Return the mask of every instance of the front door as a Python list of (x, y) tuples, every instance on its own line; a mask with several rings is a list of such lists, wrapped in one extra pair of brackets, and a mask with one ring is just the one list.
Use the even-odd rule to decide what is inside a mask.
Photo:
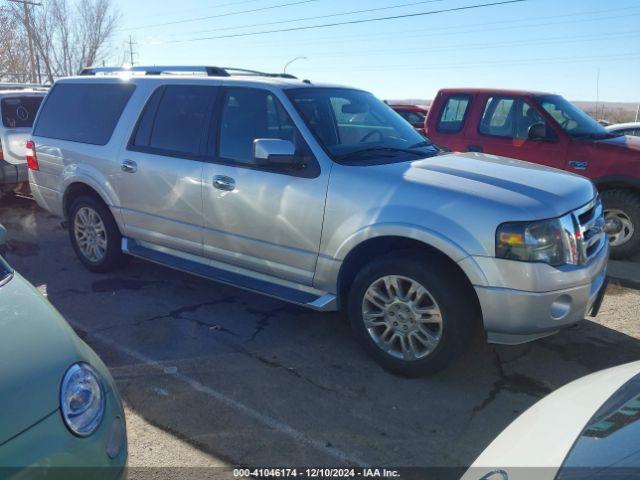
[[(477, 130), (467, 134), (466, 142), (474, 146), (470, 150), (527, 161), (560, 169), (564, 168), (567, 150), (567, 146), (557, 133), (531, 105), (522, 98), (506, 96), (494, 96), (486, 98), (482, 115)], [(532, 140), (528, 138), (529, 128), (536, 123), (542, 123), (546, 125), (547, 138), (540, 140)]]
[[(204, 242), (205, 255), (214, 260), (291, 281), (308, 285), (312, 284), (320, 241), (328, 177), (328, 172), (322, 170), (281, 102), (275, 93), (258, 88), (226, 87), (222, 95), (213, 128), (216, 133), (217, 141), (212, 153), (213, 161), (204, 167), (203, 180)], [(297, 154), (305, 157), (306, 168), (296, 171), (277, 170), (257, 165), (254, 160), (253, 141), (262, 138), (282, 139), (294, 142)]]
[(125, 236), (197, 255), (202, 255), (202, 177), (208, 129), (218, 86), (170, 85), (157, 89), (150, 98), (139, 120), (133, 136), (120, 158), (121, 168), (113, 184), (119, 197), (125, 226)]

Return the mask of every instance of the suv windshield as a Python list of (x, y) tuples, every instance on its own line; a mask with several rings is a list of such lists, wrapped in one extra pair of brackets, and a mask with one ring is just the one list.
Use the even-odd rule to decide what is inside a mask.
[(539, 103), (572, 138), (587, 138), (592, 139), (612, 137), (616, 135), (610, 133), (596, 121), (583, 111), (559, 95), (547, 95), (536, 97)]
[(2, 121), (4, 126), (8, 128), (31, 128), (40, 105), (44, 97), (42, 96), (21, 96), (19, 97), (7, 97), (2, 99), (0, 103), (0, 108), (2, 112)]
[(353, 89), (319, 88), (290, 89), (286, 93), (322, 147), (335, 161), (351, 163), (386, 162), (395, 162), (427, 157), (436, 155), (440, 152), (431, 142), (427, 140), (388, 106), (369, 93)]

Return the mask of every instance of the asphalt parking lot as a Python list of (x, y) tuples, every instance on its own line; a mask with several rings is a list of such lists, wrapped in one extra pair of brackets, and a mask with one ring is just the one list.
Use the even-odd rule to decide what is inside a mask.
[[(112, 371), (127, 407), (130, 466), (202, 467), (218, 465), (223, 476), (231, 465), (272, 466), (310, 465), (437, 466), (466, 466), (519, 414), (546, 394), (589, 372), (640, 359), (640, 293), (633, 281), (613, 282), (597, 319), (587, 319), (579, 326), (533, 344), (516, 347), (489, 347), (478, 333), (470, 351), (452, 367), (432, 378), (409, 380), (390, 375), (373, 363), (351, 338), (348, 324), (339, 315), (318, 313), (136, 260), (120, 272), (104, 275), (88, 273), (76, 258), (61, 223), (27, 199), (11, 198), (0, 203), (0, 222), (9, 230), (10, 248), (7, 258), (14, 268), (42, 291), (85, 340), (100, 354)], [(637, 271), (639, 262), (624, 262), (619, 268)]]

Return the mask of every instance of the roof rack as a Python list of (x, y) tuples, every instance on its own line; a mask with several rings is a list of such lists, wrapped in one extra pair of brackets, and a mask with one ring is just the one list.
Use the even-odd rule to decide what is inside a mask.
[(296, 79), (298, 78), (290, 74), (282, 73), (268, 73), (252, 70), (230, 67), (200, 66), (135, 66), (133, 67), (91, 67), (83, 68), (78, 74), (83, 76), (116, 74), (125, 72), (140, 73), (146, 75), (155, 75), (186, 74), (190, 73), (201, 74), (212, 77), (249, 76), (256, 76), (276, 78)]
[(38, 84), (8, 83), (0, 82), (0, 91), (13, 90), (33, 90), (44, 91), (49, 90), (50, 86)]

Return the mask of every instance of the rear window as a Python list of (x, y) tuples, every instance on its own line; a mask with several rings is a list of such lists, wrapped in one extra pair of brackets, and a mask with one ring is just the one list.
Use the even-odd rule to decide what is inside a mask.
[(470, 102), (470, 97), (467, 95), (456, 95), (450, 97), (447, 101), (441, 113), (441, 115), (437, 125), (437, 130), (442, 133), (456, 133), (461, 132)]
[(42, 137), (75, 142), (99, 145), (106, 145), (109, 141), (116, 125), (135, 87), (134, 85), (126, 83), (110, 84), (80, 84), (67, 83), (56, 85), (49, 94), (45, 103), (34, 130), (34, 135)]
[(2, 99), (0, 103), (0, 107), (2, 114), (2, 120), (4, 127), (11, 128), (31, 128), (38, 110), (43, 99), (43, 96), (23, 96), (21, 97), (7, 97)]

